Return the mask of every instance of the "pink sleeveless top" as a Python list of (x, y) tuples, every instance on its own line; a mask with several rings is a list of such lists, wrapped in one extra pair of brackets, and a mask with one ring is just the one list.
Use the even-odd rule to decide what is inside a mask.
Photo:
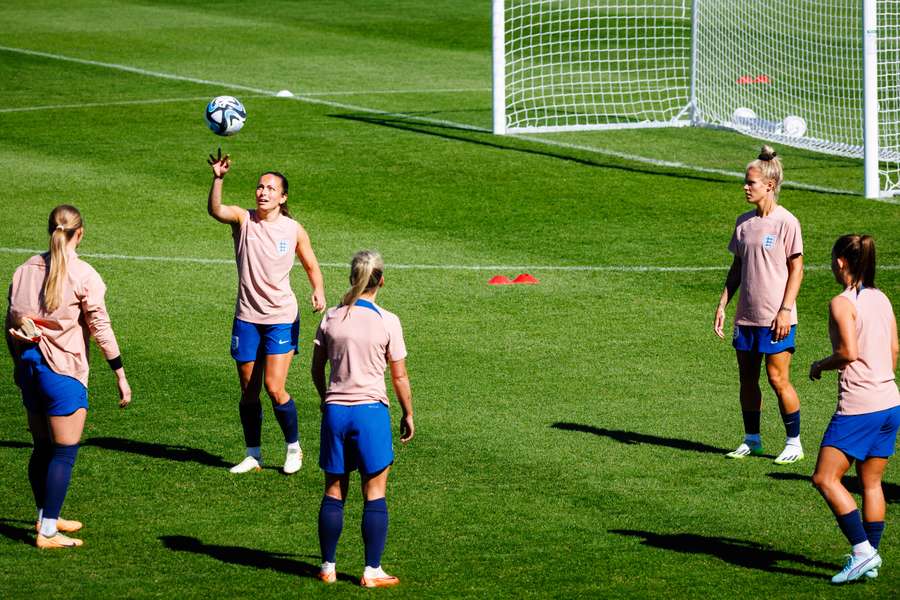
[(389, 405), (384, 376), (388, 366), (388, 355), (393, 362), (405, 359), (407, 353), (400, 321), (396, 315), (372, 303), (362, 301), (351, 308), (340, 306), (328, 310), (320, 323), (314, 342), (325, 350), (331, 365), (329, 385), (326, 394), (326, 403), (349, 405), (380, 402)]
[(895, 318), (890, 301), (880, 290), (873, 288), (863, 288), (859, 290), (850, 287), (840, 295), (850, 300), (856, 307), (856, 331), (858, 342), (858, 358), (839, 372), (837, 414), (850, 415), (870, 413), (888, 409), (900, 405), (900, 398), (893, 371), (891, 347), (891, 324)]
[(274, 222), (261, 221), (254, 210), (248, 210), (248, 216), (240, 226), (233, 227), (233, 234), (238, 275), (238, 292), (235, 311), (236, 318), (247, 322), (266, 325), (292, 323), (298, 319), (298, 307), (296, 298), (290, 286), (290, 272), (294, 262), (299, 228), (299, 223), (281, 214)]
[(89, 339), (92, 334), (107, 359), (117, 358), (120, 353), (105, 304), (105, 285), (98, 273), (73, 252), (68, 255), (66, 280), (63, 285), (62, 302), (53, 312), (47, 313), (42, 309), (41, 297), (47, 266), (46, 254), (31, 257), (15, 271), (9, 291), (9, 311), (14, 319), (31, 318), (40, 330), (41, 336), (38, 346), (49, 367), (56, 373), (73, 377), (87, 387), (89, 371)]

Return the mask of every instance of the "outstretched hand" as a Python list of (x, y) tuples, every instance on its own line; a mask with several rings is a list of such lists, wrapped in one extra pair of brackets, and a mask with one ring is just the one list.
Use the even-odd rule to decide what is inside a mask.
[(226, 154), (223, 156), (220, 148), (218, 148), (217, 156), (213, 156), (213, 154), (209, 154), (208, 163), (211, 166), (214, 176), (221, 179), (230, 169), (230, 155)]

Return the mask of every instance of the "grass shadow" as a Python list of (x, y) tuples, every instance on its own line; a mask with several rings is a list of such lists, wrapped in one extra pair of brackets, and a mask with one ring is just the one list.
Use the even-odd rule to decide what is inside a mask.
[(552, 428), (568, 431), (574, 431), (592, 434), (598, 436), (610, 438), (625, 444), (648, 444), (689, 451), (722, 455), (726, 453), (725, 449), (689, 440), (662, 437), (648, 434), (618, 430), (612, 430), (583, 424), (563, 422), (556, 422), (551, 425)]
[[(884, 494), (886, 503), (900, 503), (900, 485), (882, 481), (882, 487)], [(811, 476), (797, 473), (788, 473), (775, 472), (767, 474), (770, 478), (782, 481), (802, 481), (811, 485)], [(853, 476), (846, 476), (841, 480), (846, 489), (852, 493), (859, 494), (863, 493), (858, 478)]]
[(27, 442), (8, 440), (0, 440), (0, 448), (13, 448), (17, 449), (28, 448), (32, 448), (33, 445), (32, 442)]
[[(839, 568), (833, 564), (809, 559), (804, 556), (775, 549), (769, 546), (750, 541), (730, 538), (711, 537), (685, 533), (677, 534), (659, 534), (645, 531), (629, 530), (609, 530), (610, 533), (627, 536), (642, 538), (641, 545), (688, 554), (703, 554), (715, 557), (730, 564), (743, 568), (820, 579)], [(790, 563), (820, 570), (812, 571), (794, 567), (783, 566), (779, 563)]]
[[(158, 538), (167, 549), (178, 552), (187, 552), (197, 554), (203, 554), (222, 562), (260, 569), (267, 569), (290, 575), (305, 577), (316, 578), (319, 572), (319, 566), (295, 558), (290, 554), (264, 551), (240, 546), (231, 546), (206, 544), (193, 537), (177, 535), (169, 535)], [(338, 579), (347, 581), (356, 582), (350, 575), (338, 573)]]
[[(330, 117), (385, 127), (444, 139), (464, 142), (491, 148), (551, 158), (587, 166), (680, 179), (733, 185), (734, 177), (725, 174), (713, 173), (704, 175), (688, 173), (689, 167), (661, 164), (657, 168), (629, 166), (620, 162), (628, 163), (633, 162), (627, 155), (610, 151), (604, 160), (581, 158), (572, 154), (587, 151), (574, 148), (566, 152), (562, 149), (558, 151), (543, 150), (532, 147), (525, 147), (524, 144), (537, 145), (526, 140), (518, 139), (514, 136), (507, 137), (494, 135), (490, 132), (475, 126), (469, 127), (441, 121), (429, 122), (415, 121), (398, 114), (355, 114), (331, 114)], [(846, 192), (821, 190), (820, 193), (846, 196)], [(404, 113), (411, 116), (417, 116), (414, 112)]]
[[(0, 519), (0, 535), (12, 540), (29, 545), (34, 545), (34, 522), (32, 522), (16, 519)], [(25, 527), (16, 526), (16, 524), (26, 524)]]
[(184, 446), (140, 441), (114, 437), (93, 437), (83, 442), (81, 446), (89, 446), (141, 455), (153, 458), (164, 459), (179, 462), (193, 462), (204, 465), (219, 468), (230, 468), (233, 464), (224, 461), (221, 457), (200, 449)]

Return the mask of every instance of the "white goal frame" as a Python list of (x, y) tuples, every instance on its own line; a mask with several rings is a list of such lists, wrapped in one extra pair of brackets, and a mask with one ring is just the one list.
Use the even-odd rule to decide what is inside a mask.
[[(844, 24), (859, 18), (858, 37), (841, 50), (851, 52), (852, 67), (857, 74), (846, 89), (835, 90), (834, 95), (849, 96), (848, 109), (841, 114), (843, 131), (833, 135), (817, 135), (816, 131), (796, 138), (783, 132), (781, 124), (759, 118), (741, 119), (711, 102), (711, 87), (709, 75), (698, 61), (701, 52), (714, 55), (718, 51), (705, 45), (715, 28), (705, 24), (706, 15), (742, 4), (767, 4), (758, 0), (651, 0), (630, 2), (595, 0), (492, 0), (493, 110), (493, 130), (494, 134), (541, 133), (613, 129), (693, 126), (725, 128), (782, 144), (836, 155), (863, 158), (865, 195), (868, 199), (900, 194), (900, 0), (831, 0), (848, 11)], [(566, 102), (552, 87), (562, 80), (570, 87), (597, 85), (596, 78), (622, 76), (620, 72), (595, 68), (615, 63), (615, 59), (585, 65), (584, 56), (602, 55), (604, 31), (587, 29), (553, 31), (555, 27), (572, 27), (559, 17), (568, 7), (581, 12), (614, 10), (640, 11), (643, 5), (674, 5), (684, 19), (680, 25), (684, 37), (674, 49), (668, 45), (662, 62), (678, 62), (679, 78), (673, 98), (665, 98), (666, 110), (647, 116), (632, 111), (616, 120), (617, 105), (597, 103), (585, 107), (568, 105), (558, 109), (557, 102)], [(809, 100), (788, 95), (777, 99), (780, 116), (809, 114)], [(583, 47), (567, 53), (560, 38)], [(539, 38), (532, 47), (520, 40), (527, 36)], [(534, 19), (534, 6), (547, 10)], [(532, 10), (527, 20), (515, 11)], [(631, 65), (623, 59), (618, 63), (625, 72)], [(579, 28), (592, 19), (577, 17)], [(647, 64), (645, 57), (637, 60), (632, 55), (626, 60)], [(664, 90), (673, 83), (663, 80), (658, 87)], [(835, 62), (848, 61), (847, 55), (833, 57)], [(553, 115), (541, 123), (544, 113)], [(525, 31), (517, 41), (518, 29)], [(537, 107), (517, 111), (522, 106)], [(543, 89), (544, 80), (551, 82)]]

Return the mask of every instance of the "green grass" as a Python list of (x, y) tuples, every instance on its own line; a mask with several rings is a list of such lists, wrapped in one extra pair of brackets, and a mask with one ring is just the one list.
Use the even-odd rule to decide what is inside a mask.
[[(291, 208), (311, 234), (333, 305), (345, 290), (348, 258), (359, 248), (376, 246), (389, 264), (380, 302), (404, 320), (418, 436), (399, 451), (389, 484), (391, 525), (384, 565), (403, 579), (391, 597), (746, 597), (889, 597), (898, 587), (900, 477), (894, 464), (887, 470), (888, 527), (882, 548), (886, 563), (877, 581), (834, 591), (827, 582), (847, 548), (830, 513), (808, 482), (818, 441), (834, 408), (834, 374), (815, 384), (805, 380), (807, 365), (828, 351), (826, 302), (838, 291), (826, 266), (832, 240), (849, 231), (869, 231), (878, 241), (881, 289), (900, 304), (900, 207), (849, 196), (784, 189), (781, 201), (802, 223), (808, 268), (799, 301), (801, 323), (793, 377), (802, 401), (806, 462), (778, 469), (768, 460), (725, 461), (741, 434), (733, 350), (711, 333), (713, 311), (730, 259), (726, 247), (736, 216), (746, 209), (738, 179), (466, 130), (453, 124), (490, 127), (489, 8), (483, 1), (357, 2), (198, 3), (52, 2), (0, 7), (0, 40), (7, 46), (262, 89), (309, 93), (328, 104), (264, 97), (249, 92), (0, 50), (0, 162), (3, 166), (0, 282), (5, 288), (15, 267), (46, 244), (45, 218), (55, 204), (72, 201), (86, 217), (82, 254), (217, 259), (222, 263), (90, 258), (109, 286), (107, 300), (136, 399), (128, 411), (117, 410), (113, 378), (95, 351), (90, 413), (64, 514), (86, 521), (83, 550), (41, 554), (29, 544), (33, 505), (25, 471), (31, 442), (7, 355), (0, 365), (0, 568), (4, 597), (305, 597), (363, 593), (352, 585), (362, 569), (359, 490), (354, 483), (338, 557), (339, 583), (327, 589), (310, 576), (319, 564), (316, 520), (323, 479), (317, 467), (319, 410), (308, 374), (310, 343), (319, 318), (309, 312), (305, 276), (295, 269), (303, 344), (287, 383), (299, 406), (305, 466), (290, 479), (271, 467), (257, 476), (233, 477), (225, 469), (242, 457), (237, 378), (227, 349), (236, 283), (229, 230), (205, 215), (209, 173), (204, 157), (219, 145), (235, 157), (224, 200), (249, 207), (257, 174), (275, 167), (291, 179)], [(557, 134), (546, 139), (735, 172), (754, 157), (761, 142), (725, 132), (689, 129)], [(782, 148), (789, 180), (844, 189), (860, 187), (860, 162)], [(248, 106), (249, 123), (235, 138), (214, 138), (200, 116), (207, 98), (233, 92)], [(767, 387), (762, 432), (770, 453), (778, 452), (783, 430)], [(548, 267), (586, 265), (604, 267), (697, 266), (709, 271), (564, 271)], [(281, 460), (282, 441), (268, 410), (262, 449), (271, 466)], [(537, 286), (489, 287), (492, 274), (516, 275), (526, 269), (541, 280)], [(440, 268), (446, 266), (510, 265), (506, 270)], [(378, 110), (450, 122), (438, 123), (370, 112)], [(64, 103), (81, 108), (9, 111)]]

